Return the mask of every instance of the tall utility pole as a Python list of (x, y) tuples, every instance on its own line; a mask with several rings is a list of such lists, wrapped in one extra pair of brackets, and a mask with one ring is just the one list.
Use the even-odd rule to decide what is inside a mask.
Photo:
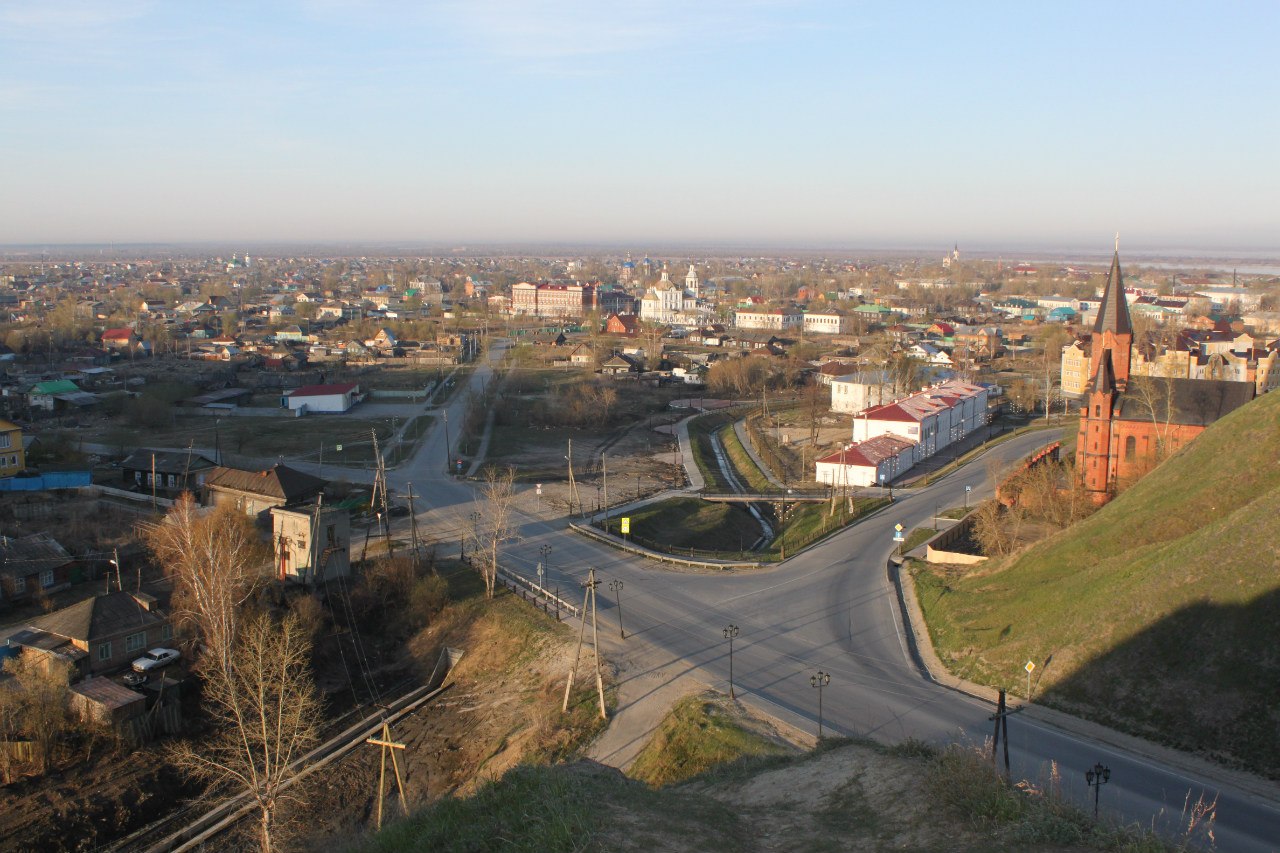
[(392, 740), (388, 723), (384, 721), (382, 725), (381, 736), (367, 738), (365, 742), (371, 745), (379, 746), (381, 754), (381, 764), (377, 805), (376, 812), (376, 828), (380, 829), (382, 825), (383, 807), (385, 795), (385, 772), (388, 752), (390, 754), (399, 798), (403, 814), (408, 815), (403, 783), (396, 754), (397, 750), (404, 751), (407, 745)]
[(567, 453), (565, 457), (567, 461), (567, 468), (569, 487), (569, 514), (573, 514), (575, 505), (581, 509), (581, 504), (574, 475), (572, 455), (572, 440), (569, 438)]
[(567, 712), (572, 689), (575, 682), (578, 664), (580, 659), (587, 621), (587, 611), (590, 607), (597, 688), (601, 718), (607, 719), (601, 669), (601, 662), (598, 641), (598, 626), (596, 608), (596, 589), (600, 582), (595, 575), (595, 567), (589, 570), (588, 580), (584, 584), (584, 596), (582, 610), (580, 611), (581, 621), (579, 637), (574, 660), (566, 685), (566, 689), (561, 712)]
[(413, 566), (415, 577), (420, 567), (419, 540), (412, 484), (407, 482), (407, 498), (410, 517)]

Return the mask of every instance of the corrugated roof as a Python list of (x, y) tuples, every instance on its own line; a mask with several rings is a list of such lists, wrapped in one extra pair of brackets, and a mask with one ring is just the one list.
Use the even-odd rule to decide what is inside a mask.
[(159, 611), (147, 611), (141, 603), (128, 592), (119, 591), (91, 598), (33, 620), (29, 623), (31, 627), (57, 636), (83, 641), (114, 635), (131, 628), (142, 628), (163, 623), (167, 619)]
[(328, 481), (278, 463), (266, 471), (249, 471), (225, 467), (214, 468), (206, 477), (205, 484), (209, 487), (218, 487), (285, 500), (290, 503), (307, 499), (321, 492)]
[(183, 474), (212, 467), (213, 461), (198, 453), (183, 451), (155, 451), (144, 449), (137, 449), (121, 462), (121, 467), (139, 470), (152, 470), (154, 456), (154, 470), (158, 473)]
[(49, 569), (57, 568), (71, 563), (73, 559), (62, 545), (44, 532), (19, 538), (0, 537), (0, 574), (28, 576)]

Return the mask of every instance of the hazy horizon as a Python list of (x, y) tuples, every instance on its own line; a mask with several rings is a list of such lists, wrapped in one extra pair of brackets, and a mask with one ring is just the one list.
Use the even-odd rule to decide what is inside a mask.
[(154, 0), (51, 0), (0, 5), (0, 149), (7, 165), (0, 245), (177, 244), (649, 245), (779, 247), (848, 252), (959, 246), (1014, 252), (1107, 249), (1117, 229), (1132, 252), (1280, 253), (1280, 173), (1274, 157), (1280, 84), (1269, 38), (1280, 25), (1280, 5), (1255, 1), (1224, 7), (1145, 3), (864, 5), (812, 0), (639, 0), (614, 7), (579, 0), (289, 1), (167, 4)]

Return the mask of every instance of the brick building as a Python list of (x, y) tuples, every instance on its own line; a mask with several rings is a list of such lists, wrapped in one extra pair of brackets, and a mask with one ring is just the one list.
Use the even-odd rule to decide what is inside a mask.
[(1224, 380), (1142, 377), (1137, 383), (1131, 381), (1133, 330), (1125, 295), (1117, 249), (1091, 336), (1091, 375), (1080, 422), (1076, 454), (1077, 472), (1090, 496), (1099, 504), (1111, 499), (1120, 484), (1137, 479), (1161, 459), (1194, 439), (1211, 423), (1254, 398), (1254, 383)]

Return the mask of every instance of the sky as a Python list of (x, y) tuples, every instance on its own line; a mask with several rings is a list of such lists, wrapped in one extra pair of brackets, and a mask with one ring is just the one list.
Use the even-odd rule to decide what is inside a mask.
[(442, 244), (569, 242), (642, 247), (655, 242), (813, 247), (1085, 246), (1105, 251), (1118, 231), (1130, 247), (1280, 250), (1280, 2), (809, 2), (805, 0), (365, 0), (183, 0), (0, 0), (0, 244), (219, 241), (418, 241)]

